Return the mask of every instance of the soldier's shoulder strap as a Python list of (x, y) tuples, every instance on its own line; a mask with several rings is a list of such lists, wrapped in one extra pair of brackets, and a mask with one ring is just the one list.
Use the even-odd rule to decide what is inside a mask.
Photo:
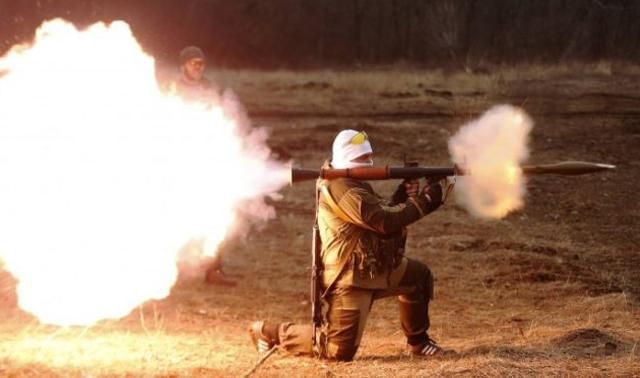
[(326, 182), (322, 181), (318, 183), (319, 187), (324, 199), (336, 216), (337, 216), (344, 221), (368, 229), (368, 230), (376, 232), (372, 227), (362, 222), (358, 222), (348, 215), (338, 204), (334, 199), (330, 192)]
[[(351, 223), (376, 231), (367, 225), (363, 225), (354, 221), (347, 213), (343, 211), (333, 198), (328, 188), (327, 183), (323, 180), (318, 180), (317, 184), (319, 192), (321, 193), (326, 202), (335, 214), (345, 222)], [(322, 299), (326, 297), (336, 283), (351, 259), (351, 253), (343, 258), (339, 265), (335, 275), (326, 287), (321, 295)]]

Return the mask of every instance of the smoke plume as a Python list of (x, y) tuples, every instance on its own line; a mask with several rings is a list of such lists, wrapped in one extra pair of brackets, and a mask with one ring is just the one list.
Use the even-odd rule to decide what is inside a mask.
[(228, 92), (218, 104), (189, 103), (160, 91), (155, 76), (153, 59), (143, 52), (126, 23), (96, 24), (82, 31), (61, 19), (44, 23), (37, 32), (33, 44), (14, 47), (0, 62), (0, 105), (0, 247), (0, 254), (8, 270), (16, 277), (19, 305), (45, 323), (67, 325), (91, 324), (101, 319), (122, 317), (145, 300), (165, 298), (175, 281), (177, 252), (189, 240), (206, 238), (204, 253), (211, 254), (230, 233), (247, 228), (245, 219), (264, 220), (273, 216), (273, 210), (263, 202), (286, 184), (287, 167), (270, 159), (264, 130), (251, 127), (238, 101)]
[(449, 150), (454, 163), (471, 174), (457, 178), (455, 189), (457, 201), (475, 216), (482, 218), (502, 218), (512, 211), (522, 207), (525, 190), (525, 181), (520, 168), (521, 163), (527, 159), (529, 153), (527, 145), (529, 133), (532, 127), (532, 120), (521, 110), (509, 105), (500, 105), (489, 110), (478, 119), (463, 126), (449, 142)]

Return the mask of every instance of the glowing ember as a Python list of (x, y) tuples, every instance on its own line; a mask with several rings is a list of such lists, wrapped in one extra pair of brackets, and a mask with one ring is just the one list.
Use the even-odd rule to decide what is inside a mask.
[(460, 177), (455, 188), (457, 200), (474, 215), (485, 218), (500, 218), (523, 206), (523, 197), (525, 193), (525, 184), (520, 165), (528, 156), (527, 139), (533, 123), (523, 111), (508, 105), (493, 107), (480, 118), (464, 126), (449, 142), (449, 148), (453, 161), (459, 166), (470, 171), (472, 175)]
[(165, 297), (176, 280), (176, 255), (181, 246), (191, 238), (206, 236), (210, 254), (233, 227), (238, 227), (235, 210), (241, 202), (253, 201), (250, 207), (257, 218), (269, 218), (271, 210), (260, 201), (286, 183), (286, 168), (270, 160), (264, 132), (241, 125), (242, 114), (238, 112), (232, 100), (211, 106), (192, 104), (161, 94), (156, 83), (153, 59), (143, 52), (125, 23), (97, 24), (81, 32), (60, 19), (42, 24), (32, 46), (18, 46), (0, 59), (0, 100), (0, 178), (0, 255), (18, 282), (19, 305), (46, 323), (65, 325), (91, 324), (101, 319), (123, 317), (143, 301)]

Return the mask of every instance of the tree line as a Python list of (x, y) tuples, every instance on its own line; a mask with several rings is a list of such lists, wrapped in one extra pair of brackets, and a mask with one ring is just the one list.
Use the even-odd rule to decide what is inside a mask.
[(401, 62), (422, 66), (461, 68), (480, 66), (486, 64), (549, 63), (608, 60), (635, 61), (640, 57), (640, 0), (353, 0), (28, 0), (0, 0), (0, 48), (3, 52), (16, 43), (30, 40), (36, 27), (44, 20), (56, 17), (65, 18), (81, 26), (98, 21), (124, 20), (130, 24), (135, 34), (147, 51), (162, 60), (175, 61), (178, 52), (184, 45), (195, 44), (201, 46), (215, 65), (227, 67), (278, 68), (297, 68), (387, 64)]

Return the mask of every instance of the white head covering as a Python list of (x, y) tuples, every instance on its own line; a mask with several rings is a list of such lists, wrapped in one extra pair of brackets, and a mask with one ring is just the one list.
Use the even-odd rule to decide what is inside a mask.
[(353, 162), (352, 160), (369, 153), (373, 152), (372, 147), (367, 137), (363, 143), (357, 144), (352, 142), (352, 139), (361, 132), (354, 130), (349, 129), (339, 132), (333, 143), (331, 165), (335, 168), (340, 169), (370, 166), (374, 163), (372, 161), (366, 162)]

